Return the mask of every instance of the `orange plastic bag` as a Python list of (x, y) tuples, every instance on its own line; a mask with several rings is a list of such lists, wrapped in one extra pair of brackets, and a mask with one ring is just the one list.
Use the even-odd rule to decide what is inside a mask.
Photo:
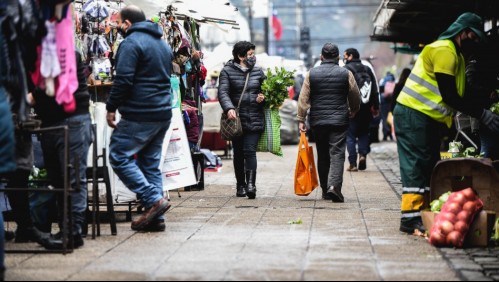
[(307, 196), (314, 191), (313, 190), (319, 186), (317, 172), (315, 164), (313, 149), (308, 143), (305, 133), (302, 132), (299, 145), (298, 157), (296, 165), (295, 174), (295, 194), (299, 196)]

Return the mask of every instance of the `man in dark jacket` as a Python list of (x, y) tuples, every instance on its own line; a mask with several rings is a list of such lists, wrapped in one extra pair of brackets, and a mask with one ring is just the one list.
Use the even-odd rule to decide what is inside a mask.
[[(140, 8), (130, 5), (121, 10), (118, 19), (119, 29), (125, 38), (118, 50), (116, 58), (116, 74), (107, 104), (107, 119), (109, 126), (115, 128), (111, 138), (110, 149), (110, 162), (115, 172), (126, 186), (135, 193), (146, 211), (140, 218), (132, 222), (131, 229), (139, 231), (165, 231), (163, 214), (171, 207), (167, 200), (163, 196), (162, 174), (159, 168), (163, 142), (172, 118), (170, 74), (171, 75), (173, 55), (171, 49), (162, 39), (163, 33), (158, 24), (146, 21), (146, 17)], [(118, 109), (122, 117), (119, 123), (115, 125), (115, 113)]]
[(360, 106), (360, 94), (353, 74), (346, 69), (339, 66), (339, 51), (337, 46), (328, 42), (322, 47), (321, 65), (310, 70), (305, 79), (300, 95), (298, 109), (298, 119), (300, 123), (300, 130), (306, 132), (305, 119), (310, 108), (309, 122), (315, 134), (318, 154), (318, 171), (324, 199), (331, 199), (335, 202), (344, 202), (344, 198), (341, 192), (343, 180), (343, 172), (345, 160), (346, 140), (350, 118), (354, 117)]
[[(349, 171), (366, 170), (366, 157), (371, 151), (370, 147), (369, 128), (373, 118), (379, 115), (379, 108), (380, 106), (378, 89), (375, 76), (370, 68), (361, 62), (358, 50), (351, 48), (344, 51), (344, 59), (345, 67), (353, 73), (356, 79), (358, 88), (361, 89), (362, 101), (359, 111), (354, 118), (350, 119), (349, 129), (347, 139), (347, 146), (350, 166), (346, 169)], [(357, 165), (357, 157), (359, 157), (358, 168)], [(357, 153), (357, 142), (358, 144), (358, 154)]]

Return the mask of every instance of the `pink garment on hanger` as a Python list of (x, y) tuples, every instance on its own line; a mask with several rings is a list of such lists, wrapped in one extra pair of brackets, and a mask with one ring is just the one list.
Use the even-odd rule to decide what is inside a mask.
[(61, 68), (58, 57), (57, 53), (56, 34), (56, 22), (45, 21), (45, 25), (47, 29), (47, 34), (43, 40), (42, 44), (41, 59), (40, 72), (43, 77), (46, 80), (43, 82), (46, 87), (46, 94), (51, 97), (55, 96), (56, 89), (55, 88), (55, 80), (57, 76), (61, 73)]
[(61, 68), (61, 72), (57, 79), (56, 92), (55, 98), (57, 103), (61, 105), (65, 105), (68, 104), (68, 106), (64, 106), (64, 110), (68, 113), (74, 112), (75, 107), (71, 106), (74, 102), (74, 94), (79, 86), (77, 75), (77, 70), (75, 48), (73, 23), (72, 22), (72, 13), (69, 9), (65, 19), (64, 19), (56, 25), (56, 32), (57, 52)]

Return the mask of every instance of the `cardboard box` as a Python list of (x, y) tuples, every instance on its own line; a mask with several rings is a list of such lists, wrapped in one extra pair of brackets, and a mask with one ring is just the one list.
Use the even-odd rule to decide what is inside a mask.
[(429, 208), (429, 204), (435, 199), (437, 199), (443, 194), (449, 191), (456, 192), (470, 187), (474, 189), (484, 204), (484, 209), (493, 211), (499, 214), (499, 175), (496, 171), (491, 160), (486, 159), (460, 158), (441, 160), (433, 170), (430, 187), (431, 187), (430, 193), (425, 194), (425, 209)]
[[(474, 221), (471, 225), (467, 235), (464, 242), (464, 247), (487, 247), (491, 238), (493, 230), (493, 226), (495, 222), (496, 218), (496, 213), (493, 211), (487, 211), (483, 210), (476, 216)], [(438, 214), (430, 211), (422, 211), (422, 217), (423, 223), (425, 227), (428, 232), (430, 231), (435, 222), (436, 216)]]

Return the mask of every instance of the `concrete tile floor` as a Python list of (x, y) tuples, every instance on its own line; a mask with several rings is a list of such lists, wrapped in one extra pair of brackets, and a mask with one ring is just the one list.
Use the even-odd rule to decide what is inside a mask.
[[(131, 230), (129, 222), (118, 223), (118, 236), (111, 236), (107, 224), (102, 226), (103, 235), (95, 240), (86, 239), (84, 247), (64, 256), (59, 254), (6, 254), (6, 280), (28, 281), (37, 280), (278, 280), (459, 280), (454, 272), (436, 249), (429, 245), (425, 239), (402, 234), (398, 231), (400, 200), (377, 168), (368, 162), (368, 171), (353, 173), (345, 172), (343, 189), (346, 201), (343, 205), (321, 200), (321, 192), (319, 188), (307, 197), (298, 197), (293, 194), (294, 168), (296, 161), (296, 146), (288, 146), (284, 149), (285, 157), (281, 158), (268, 154), (259, 154), (258, 191), (256, 200), (236, 198), (231, 160), (225, 160), (222, 173), (206, 173), (206, 190), (199, 192), (182, 192), (181, 198), (172, 192), (173, 207), (167, 215), (167, 231), (162, 233), (136, 233)], [(288, 221), (301, 218), (303, 224), (288, 224)], [(19, 247), (9, 243), (6, 248)]]

